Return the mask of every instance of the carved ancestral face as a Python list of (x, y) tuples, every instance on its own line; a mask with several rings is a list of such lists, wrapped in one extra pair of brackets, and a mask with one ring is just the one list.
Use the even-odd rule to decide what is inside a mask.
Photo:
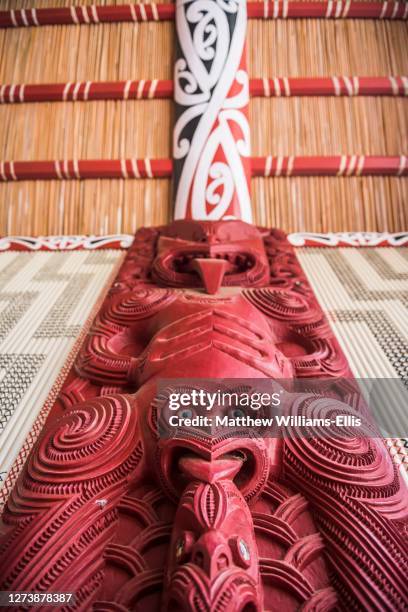
[[(198, 480), (207, 478), (208, 474), (221, 469), (226, 465), (235, 465), (232, 480), (246, 502), (253, 501), (262, 491), (273, 464), (273, 457), (277, 444), (277, 439), (264, 438), (252, 431), (229, 427), (210, 430), (204, 427), (171, 427), (168, 422), (168, 410), (165, 398), (157, 397), (155, 384), (146, 385), (137, 395), (138, 409), (143, 429), (143, 436), (147, 464), (154, 472), (158, 482), (170, 498), (177, 501), (187, 485), (191, 481), (193, 472)], [(221, 408), (225, 412), (234, 410)], [(212, 414), (218, 413), (216, 408)], [(191, 415), (191, 409), (186, 409)]]
[(154, 281), (161, 285), (180, 287), (206, 287), (209, 293), (216, 292), (217, 286), (261, 286), (267, 284), (269, 276), (269, 268), (261, 234), (258, 229), (241, 221), (216, 222), (182, 221), (175, 221), (161, 231), (156, 245), (157, 253), (153, 263), (152, 274)]
[(215, 482), (194, 482), (187, 486), (180, 500), (174, 522), (165, 575), (166, 610), (215, 610), (233, 612), (253, 611), (262, 610), (262, 591), (259, 587), (259, 569), (257, 548), (249, 508), (232, 481), (228, 478), (216, 480), (218, 474), (214, 473)]
[[(273, 447), (277, 442), (254, 436), (243, 437), (231, 428), (228, 433), (195, 427), (165, 427), (166, 417), (161, 419), (161, 411), (166, 409), (167, 396), (153, 381), (144, 385), (136, 395), (135, 404), (142, 430), (145, 466), (160, 487), (177, 505), (165, 570), (164, 609), (171, 611), (216, 609), (220, 612), (259, 612), (264, 609), (257, 548), (252, 517), (248, 503), (253, 501), (262, 493), (273, 465)], [(172, 391), (187, 390), (185, 385), (182, 389), (172, 384)]]

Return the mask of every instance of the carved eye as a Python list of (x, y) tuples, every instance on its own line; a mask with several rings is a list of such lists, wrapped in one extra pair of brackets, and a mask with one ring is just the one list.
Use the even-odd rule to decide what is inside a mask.
[(180, 416), (183, 418), (192, 418), (193, 414), (193, 412), (191, 409), (187, 408), (186, 408), (181, 411)]
[(235, 408), (231, 410), (231, 416), (234, 418), (238, 418), (246, 416), (243, 410), (238, 408)]
[(175, 547), (175, 551), (176, 561), (179, 563), (183, 563), (187, 561), (190, 555), (195, 539), (195, 535), (191, 532), (187, 531), (180, 536), (176, 542)]
[(250, 549), (246, 541), (242, 537), (236, 536), (229, 541), (229, 542), (233, 555), (234, 560), (236, 564), (242, 567), (248, 568), (251, 563), (251, 554)]

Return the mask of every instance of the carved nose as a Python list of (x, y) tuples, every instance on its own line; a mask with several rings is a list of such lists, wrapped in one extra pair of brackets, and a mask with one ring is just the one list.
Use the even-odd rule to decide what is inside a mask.
[(180, 458), (179, 463), (180, 470), (187, 476), (193, 480), (197, 480), (208, 483), (212, 483), (218, 480), (225, 479), (233, 479), (242, 467), (243, 461), (240, 457), (226, 457), (213, 460), (207, 460), (198, 456), (185, 456)]
[(228, 262), (222, 259), (202, 258), (195, 258), (192, 263), (193, 268), (199, 273), (207, 293), (214, 294), (218, 291), (222, 284), (223, 279), (228, 267)]
[(212, 580), (221, 572), (231, 566), (232, 562), (231, 551), (227, 543), (223, 542), (219, 536), (215, 531), (208, 532), (199, 539), (192, 552), (192, 562), (203, 570)]

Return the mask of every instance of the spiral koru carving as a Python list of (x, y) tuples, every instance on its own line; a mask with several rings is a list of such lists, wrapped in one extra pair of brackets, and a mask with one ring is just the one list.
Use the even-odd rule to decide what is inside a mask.
[[(132, 406), (131, 398), (123, 395), (97, 398), (79, 405), (48, 426), (39, 440), (25, 467), (23, 476), (12, 494), (3, 517), (5, 530), (0, 549), (0, 572), (3, 588), (27, 590), (64, 590), (71, 579), (76, 585), (79, 605), (85, 607), (101, 583), (103, 575), (103, 561), (101, 553), (114, 532), (117, 517), (116, 506), (125, 490), (125, 485), (140, 464), (142, 456), (140, 434), (137, 427), (137, 415)], [(12, 559), (6, 552), (10, 550), (15, 551)], [(89, 569), (81, 574), (82, 565)]]
[[(408, 599), (406, 576), (407, 519), (406, 488), (401, 486), (397, 468), (390, 461), (383, 441), (374, 437), (356, 438), (352, 428), (348, 431), (342, 428), (341, 433), (333, 426), (332, 431), (310, 431), (310, 437), (296, 435), (296, 426), (289, 428), (285, 446), (284, 461), (288, 482), (299, 491), (306, 494), (316, 510), (316, 520), (329, 552), (329, 562), (335, 571), (334, 584), (342, 601), (364, 610), (405, 610)], [(343, 414), (356, 415), (354, 410), (338, 401), (312, 397), (308, 399), (301, 398), (292, 405), (292, 415), (322, 418)], [(367, 431), (372, 427), (367, 423)]]

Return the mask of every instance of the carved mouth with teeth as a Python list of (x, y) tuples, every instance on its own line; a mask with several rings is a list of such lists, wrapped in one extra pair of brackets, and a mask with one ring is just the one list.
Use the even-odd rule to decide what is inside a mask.
[(248, 501), (258, 494), (262, 489), (267, 477), (267, 462), (268, 456), (265, 441), (261, 439), (228, 439), (220, 441), (187, 438), (183, 439), (171, 439), (160, 442), (158, 450), (158, 463), (161, 480), (171, 497), (178, 498), (189, 482), (198, 481), (210, 483), (225, 479), (231, 479), (244, 497)]
[(195, 259), (211, 259), (222, 260), (227, 263), (226, 275), (237, 274), (245, 272), (254, 268), (256, 261), (255, 257), (252, 253), (236, 252), (220, 252), (212, 254), (209, 252), (185, 252), (175, 255), (171, 260), (171, 268), (178, 273), (196, 273), (194, 262)]
[(152, 271), (152, 279), (159, 284), (170, 286), (197, 287), (207, 286), (206, 276), (210, 275), (219, 277), (218, 285), (231, 286), (242, 285), (247, 276), (251, 275), (251, 285), (256, 286), (266, 283), (269, 277), (267, 260), (255, 250), (245, 249), (238, 245), (229, 245), (228, 249), (221, 245), (215, 246), (193, 246), (175, 249), (168, 249), (158, 255), (153, 264)]

